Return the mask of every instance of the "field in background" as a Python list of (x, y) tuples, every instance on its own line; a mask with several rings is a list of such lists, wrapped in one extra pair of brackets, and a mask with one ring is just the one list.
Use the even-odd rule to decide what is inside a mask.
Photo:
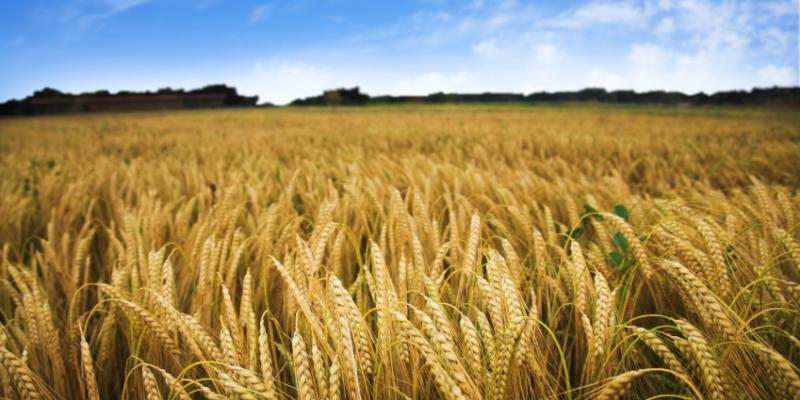
[(376, 108), (228, 110), (0, 119), (0, 396), (15, 398), (285, 398), (414, 399), (639, 398), (662, 395), (715, 399), (800, 397), (800, 112), (743, 108), (489, 106), (383, 107)]

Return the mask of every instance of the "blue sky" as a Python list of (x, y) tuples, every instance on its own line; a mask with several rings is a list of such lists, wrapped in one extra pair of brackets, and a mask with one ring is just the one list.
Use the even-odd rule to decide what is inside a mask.
[(736, 1), (728, 0), (571, 0), (558, 1), (412, 0), (225, 1), (221, 0), (0, 0), (0, 100), (23, 97), (45, 86), (73, 92), (107, 89), (151, 90), (166, 86), (192, 88), (212, 83), (234, 84), (242, 93), (259, 95), (263, 101), (284, 103), (298, 97), (313, 95), (327, 88), (358, 85), (369, 94), (425, 94), (437, 91), (481, 92), (486, 91), (532, 92), (601, 87), (610, 89), (712, 91), (779, 85), (798, 85), (798, 8), (798, 0)]

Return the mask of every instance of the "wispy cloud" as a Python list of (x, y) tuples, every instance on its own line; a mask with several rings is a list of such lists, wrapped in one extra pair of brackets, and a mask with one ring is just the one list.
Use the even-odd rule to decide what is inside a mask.
[(269, 4), (262, 4), (257, 6), (251, 11), (249, 19), (250, 23), (258, 23), (263, 21), (267, 19), (271, 14), (273, 10), (273, 6)]
[(675, 20), (671, 17), (663, 17), (658, 23), (654, 31), (655, 34), (660, 35), (668, 35), (672, 34), (675, 30)]
[(798, 66), (790, 62), (781, 65), (781, 54), (786, 54), (792, 41), (796, 45), (796, 23), (792, 29), (780, 23), (780, 18), (786, 18), (786, 4), (791, 3), (795, 6), (794, 18), (797, 18), (797, 1), (785, 2), (763, 2), (692, 0), (676, 1), (660, 2), (663, 7), (655, 9), (656, 22), (651, 42), (635, 43), (629, 46), (629, 54), (620, 62), (604, 68), (594, 68), (587, 79), (587, 83), (614, 89), (635, 89), (639, 90), (660, 89), (692, 91), (712, 91), (753, 86), (792, 85), (798, 83)]
[(653, 13), (652, 9), (631, 1), (595, 1), (566, 12), (544, 22), (546, 26), (557, 28), (580, 29), (596, 26), (642, 26)]
[[(219, 61), (207, 61), (215, 68), (194, 72), (192, 84), (216, 81), (230, 82), (269, 101), (280, 102), (315, 94), (326, 88), (358, 85), (371, 94), (421, 94), (439, 91), (500, 91), (523, 92), (579, 89), (588, 86), (602, 86), (609, 89), (709, 91), (798, 83), (798, 0), (608, 0), (542, 1), (478, 0), (465, 1), (419, 0), (404, 15), (374, 14), (359, 3), (336, 0), (349, 7), (316, 7), (307, 0), (284, 2), (256, 0), (247, 7), (218, 7), (230, 25), (227, 29), (231, 35), (281, 32), (285, 29), (310, 29), (316, 34), (289, 36), (284, 50), (255, 45)], [(2, 46), (10, 55), (21, 54), (34, 59), (37, 52), (25, 51), (36, 46), (42, 54), (66, 41), (77, 49), (82, 42), (112, 25), (96, 22), (113, 17), (133, 23), (121, 30), (132, 36), (118, 40), (141, 40), (141, 20), (122, 14), (155, 0), (67, 0), (59, 5), (42, 9), (34, 27), (11, 33)], [(168, 12), (163, 18), (183, 18), (186, 11), (199, 5), (223, 4), (220, 0), (174, 0), (158, 5)], [(132, 59), (123, 53), (114, 59), (127, 80), (119, 88), (146, 81), (145, 74), (130, 73), (122, 60)], [(163, 79), (152, 84), (170, 84), (186, 74), (166, 67), (148, 74)], [(213, 58), (217, 51), (228, 51), (211, 44), (199, 54), (187, 54), (199, 60)], [(185, 62), (183, 52), (161, 52), (165, 64)], [(97, 56), (99, 48), (84, 49), (71, 63), (89, 69), (93, 67), (75, 60), (84, 55)], [(50, 74), (57, 75), (65, 62), (48, 63), (37, 57), (37, 65), (52, 65)], [(49, 44), (38, 32), (46, 32), (59, 43)], [(193, 13), (199, 18), (217, 17), (216, 12)], [(0, 68), (14, 64), (0, 57)], [(28, 72), (18, 66), (15, 76), (23, 76)], [(262, 23), (279, 17), (284, 24)], [(318, 20), (330, 21), (312, 26), (303, 25)], [(67, 83), (78, 82), (72, 77), (61, 79)], [(94, 23), (96, 29), (80, 28)]]
[(220, 1), (221, 0), (194, 0), (192, 3), (192, 8), (199, 10), (203, 10), (217, 5)]
[(95, 4), (94, 10), (83, 13), (81, 13), (78, 22), (81, 27), (85, 27), (97, 21), (112, 17), (132, 8), (143, 5), (152, 1), (153, 0), (103, 0)]
[(24, 46), (27, 42), (26, 38), (22, 36), (16, 36), (7, 41), (7, 46), (14, 48), (18, 48)]
[(757, 74), (763, 85), (780, 85), (785, 86), (797, 84), (797, 73), (788, 67), (780, 67), (772, 65), (768, 65), (758, 70)]
[[(796, 45), (796, 22), (793, 30), (776, 23), (776, 18), (797, 17), (798, 0), (762, 2), (725, 0), (590, 0), (549, 13), (523, 3), (478, 1), (460, 8), (420, 10), (400, 21), (397, 28), (379, 39), (385, 44), (401, 44), (403, 48), (436, 47), (448, 52), (455, 46), (466, 46), (468, 54), (452, 55), (458, 60), (449, 69), (441, 67), (402, 79), (404, 89), (455, 90), (460, 86), (465, 90), (496, 90), (502, 87), (544, 89), (591, 85), (608, 87), (612, 89), (710, 91), (758, 85), (791, 84), (797, 82), (798, 72), (790, 57), (775, 57)], [(606, 38), (607, 30), (636, 39), (614, 39), (616, 50), (600, 53), (587, 44)], [(452, 77), (470, 77), (469, 81), (456, 79)]]
[(333, 15), (329, 15), (325, 16), (325, 19), (331, 22), (339, 24), (347, 21), (347, 19), (345, 16), (337, 14), (331, 14)]
[(797, 16), (798, 11), (798, 7), (800, 7), (800, 1), (796, 0), (782, 0), (780, 1), (764, 1), (763, 6), (771, 15), (776, 17)]
[(470, 92), (480, 90), (475, 85), (477, 77), (467, 71), (458, 71), (454, 73), (437, 71), (424, 73), (420, 75), (409, 77), (398, 81), (392, 89), (393, 92), (408, 95), (425, 95), (437, 91), (447, 92), (464, 91)]
[(499, 52), (499, 50), (495, 39), (489, 38), (491, 39), (485, 39), (476, 44), (472, 46), (472, 51), (476, 54), (483, 57), (489, 57), (497, 55)]
[(424, 9), (405, 16), (400, 17), (391, 25), (380, 28), (372, 32), (358, 35), (354, 41), (367, 41), (377, 39), (399, 45), (404, 48), (412, 48), (416, 46), (437, 47), (449, 45), (476, 38), (485, 39), (492, 34), (507, 31), (514, 29), (527, 28), (534, 21), (535, 9), (527, 5), (520, 5), (513, 1), (476, 1), (461, 7), (450, 8), (446, 10), (438, 9)]
[(363, 82), (360, 75), (353, 75), (351, 71), (332, 68), (324, 63), (315, 63), (297, 60), (278, 59), (261, 60), (254, 63), (250, 71), (236, 71), (230, 74), (226, 81), (260, 95), (263, 100), (272, 102), (276, 104), (286, 104), (297, 98), (317, 95), (322, 89), (347, 86), (355, 86)]

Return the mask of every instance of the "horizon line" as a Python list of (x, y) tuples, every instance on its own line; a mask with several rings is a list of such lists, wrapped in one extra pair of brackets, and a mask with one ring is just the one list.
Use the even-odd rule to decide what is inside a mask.
[[(680, 94), (689, 97), (702, 95), (711, 96), (722, 93), (741, 92), (751, 93), (756, 90), (783, 89), (800, 89), (800, 83), (794, 85), (784, 86), (779, 85), (765, 86), (753, 86), (749, 88), (734, 88), (710, 92), (700, 91), (689, 93), (679, 90), (656, 89), (639, 91), (635, 89), (612, 89), (596, 86), (588, 86), (575, 90), (543, 90), (526, 92), (502, 91), (481, 91), (477, 92), (469, 91), (462, 92), (452, 91), (435, 90), (426, 94), (393, 94), (387, 93), (377, 94), (361, 93), (371, 98), (387, 97), (408, 98), (424, 98), (435, 94), (454, 95), (484, 95), (497, 94), (529, 96), (536, 94), (555, 94), (578, 93), (590, 90), (601, 90), (607, 93), (631, 92), (635, 94), (655, 93), (659, 92), (664, 93)], [(109, 96), (118, 96), (124, 93), (133, 95), (150, 94), (156, 94), (160, 91), (166, 90), (179, 92), (181, 91), (189, 93), (216, 86), (221, 86), (234, 89), (238, 95), (246, 97), (254, 97), (258, 98), (256, 105), (279, 105), (268, 101), (259, 102), (261, 96), (244, 93), (245, 89), (223, 83), (211, 83), (195, 88), (190, 88), (166, 86), (142, 91), (123, 89), (113, 92), (107, 89), (100, 89), (75, 93), (62, 91), (52, 86), (45, 86), (22, 98), (5, 98), (0, 104), (8, 103), (14, 101), (24, 101), (31, 98), (37, 93), (48, 89), (56, 91), (65, 96), (90, 96), (100, 92), (107, 92)], [(289, 105), (294, 101), (317, 97), (329, 91), (361, 89), (360, 85), (345, 85), (318, 90), (316, 95), (298, 97), (284, 104)]]

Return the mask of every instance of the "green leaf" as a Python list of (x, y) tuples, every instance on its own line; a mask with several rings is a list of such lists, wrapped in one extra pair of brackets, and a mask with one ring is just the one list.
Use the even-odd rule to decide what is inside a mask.
[(585, 230), (581, 227), (577, 227), (571, 231), (569, 237), (572, 239), (577, 240), (581, 235), (584, 231)]
[(624, 272), (634, 264), (634, 260), (627, 258), (618, 252), (610, 252), (608, 255), (612, 263), (620, 272)]
[(303, 201), (299, 194), (295, 193), (292, 197), (291, 199), (293, 208), (298, 215), (304, 215), (305, 211)]
[(613, 241), (624, 253), (628, 253), (629, 244), (627, 240), (621, 232), (615, 232), (613, 236)]
[(295, 378), (295, 369), (292, 356), (292, 352), (289, 349), (285, 344), (275, 342), (275, 346), (279, 353), (282, 355), (283, 359), (288, 360), (290, 366), (289, 370), (293, 378)]
[(587, 214), (591, 214), (590, 216), (595, 219), (598, 220), (603, 220), (603, 218), (599, 211), (593, 207), (587, 204), (584, 204), (583, 207)]
[(274, 172), (276, 180), (282, 185), (283, 184), (281, 170), (281, 165), (280, 161), (276, 161), (275, 166), (275, 170)]
[(629, 268), (635, 264), (635, 261), (632, 259), (625, 259), (625, 260), (621, 268), (621, 271), (624, 272)]
[(624, 261), (624, 257), (620, 253), (616, 252), (610, 252), (608, 255), (611, 260), (612, 263), (618, 268), (621, 266)]
[(628, 291), (631, 284), (631, 277), (626, 278), (618, 290), (619, 296), (619, 304), (621, 304), (625, 303), (625, 299), (628, 294)]
[(630, 217), (630, 213), (628, 209), (623, 205), (622, 204), (618, 204), (613, 206), (613, 213), (618, 216), (622, 218), (626, 221), (628, 221)]
[(625, 296), (627, 296), (628, 285), (626, 284), (621, 286), (618, 292), (619, 292), (619, 302), (620, 304), (624, 303)]

